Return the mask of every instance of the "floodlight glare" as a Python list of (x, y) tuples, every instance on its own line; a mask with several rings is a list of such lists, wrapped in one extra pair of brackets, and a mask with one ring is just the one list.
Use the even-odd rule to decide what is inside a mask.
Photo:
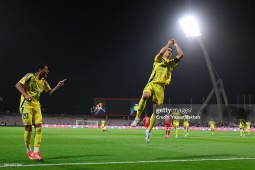
[(203, 105), (200, 110), (203, 110), (206, 106), (213, 95), (215, 92), (218, 107), (218, 111), (220, 120), (222, 120), (223, 114), (223, 107), (220, 105), (222, 104), (220, 95), (222, 94), (223, 98), (227, 107), (228, 104), (227, 97), (224, 89), (222, 80), (220, 78), (217, 82), (214, 74), (214, 70), (213, 68), (207, 51), (205, 46), (202, 41), (200, 37), (201, 33), (200, 33), (198, 25), (194, 17), (188, 16), (178, 20), (187, 37), (192, 37), (196, 36), (196, 40), (197, 39), (199, 44), (202, 49), (207, 65), (211, 79), (212, 80), (213, 88), (208, 96), (204, 102)]
[(179, 19), (179, 22), (187, 37), (200, 36), (201, 34), (199, 30), (198, 24), (197, 23), (194, 17), (188, 16), (186, 17), (182, 18), (184, 19)]

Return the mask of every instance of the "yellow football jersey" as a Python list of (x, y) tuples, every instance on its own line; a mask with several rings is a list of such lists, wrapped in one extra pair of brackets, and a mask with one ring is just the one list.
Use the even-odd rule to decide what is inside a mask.
[(210, 128), (214, 128), (214, 126), (215, 122), (211, 120), (212, 121), (209, 121)]
[(159, 56), (156, 56), (154, 60), (152, 73), (151, 74), (148, 82), (158, 83), (167, 85), (170, 84), (171, 78), (171, 73), (173, 69), (178, 63), (174, 62), (174, 59), (171, 59), (159, 58)]
[(43, 91), (47, 92), (51, 90), (51, 88), (46, 80), (43, 78), (40, 80), (36, 77), (34, 73), (28, 73), (19, 81), (23, 86), (24, 89), (27, 94), (33, 98), (34, 99), (30, 102), (27, 101), (23, 95), (21, 95), (20, 102), (20, 107), (31, 107), (40, 106), (40, 100), (39, 102), (40, 95)]
[(102, 127), (103, 126), (105, 125), (105, 121), (103, 119), (101, 122)]
[(173, 112), (172, 115), (173, 123), (179, 124), (180, 118), (180, 113), (178, 112)]
[(240, 128), (242, 128), (243, 130), (244, 126), (244, 122), (240, 122), (239, 127)]
[(251, 123), (250, 122), (246, 122), (246, 126), (249, 130)]
[(189, 123), (189, 116), (188, 115), (184, 115), (184, 123)]

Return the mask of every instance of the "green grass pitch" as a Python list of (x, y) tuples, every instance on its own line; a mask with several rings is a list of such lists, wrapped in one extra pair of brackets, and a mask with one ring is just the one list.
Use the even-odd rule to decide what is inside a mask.
[(145, 142), (145, 130), (117, 129), (111, 129), (107, 132), (104, 132), (100, 129), (61, 128), (43, 128), (42, 145), (41, 143), (40, 151), (43, 161), (30, 161), (26, 155), (23, 137), (24, 127), (0, 127), (0, 169), (43, 169), (50, 170), (67, 169), (112, 170), (131, 170), (136, 169), (143, 170), (163, 170), (167, 169), (186, 170), (201, 170), (222, 169), (226, 170), (231, 169), (253, 169), (255, 164), (255, 137), (254, 133), (248, 134), (244, 137), (240, 137), (238, 132), (224, 132), (218, 131), (212, 136), (210, 131), (189, 131), (189, 134), (185, 139), (183, 130), (179, 130), (179, 139), (174, 139), (174, 130), (171, 131), (171, 138), (164, 138), (165, 130), (153, 130), (150, 143)]

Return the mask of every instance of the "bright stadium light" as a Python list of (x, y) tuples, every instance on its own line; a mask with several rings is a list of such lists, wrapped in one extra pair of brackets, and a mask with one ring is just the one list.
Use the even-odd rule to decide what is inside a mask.
[(191, 16), (188, 16), (178, 20), (187, 37), (196, 37), (201, 48), (202, 48), (209, 72), (212, 81), (213, 87), (213, 88), (204, 102), (202, 108), (199, 110), (203, 110), (206, 106), (214, 94), (216, 95), (216, 97), (218, 108), (218, 114), (219, 112), (220, 119), (222, 119), (223, 113), (223, 109), (221, 105), (221, 99), (220, 95), (222, 94), (225, 104), (228, 105), (227, 97), (224, 89), (222, 80), (220, 79), (216, 81), (216, 80), (211, 62), (207, 51), (204, 44), (200, 38), (201, 34), (199, 30), (199, 27), (197, 23), (195, 18)]
[(179, 22), (187, 37), (200, 36), (201, 34), (197, 23), (195, 18), (191, 16), (187, 16), (187, 17), (182, 18), (184, 19), (179, 19)]

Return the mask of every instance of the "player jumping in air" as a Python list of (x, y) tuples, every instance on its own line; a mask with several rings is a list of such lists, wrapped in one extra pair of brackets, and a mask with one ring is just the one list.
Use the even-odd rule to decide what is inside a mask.
[[(164, 98), (164, 92), (165, 86), (169, 85), (171, 80), (171, 74), (173, 69), (178, 63), (183, 56), (183, 53), (181, 49), (177, 44), (175, 39), (170, 39), (167, 43), (159, 52), (154, 58), (153, 69), (147, 84), (144, 89), (143, 92), (142, 97), (139, 102), (137, 109), (136, 117), (131, 126), (136, 126), (139, 124), (140, 120), (141, 113), (142, 113), (146, 105), (146, 100), (147, 102), (148, 98), (152, 96), (153, 106), (153, 112), (151, 116), (150, 123), (149, 127), (146, 130), (146, 142), (149, 143), (151, 134), (150, 134), (153, 127), (154, 127), (156, 119), (155, 109), (157, 105), (159, 106), (163, 104)], [(173, 44), (176, 49), (178, 54), (177, 55), (174, 59), (171, 59), (172, 53), (172, 49), (170, 46)]]

